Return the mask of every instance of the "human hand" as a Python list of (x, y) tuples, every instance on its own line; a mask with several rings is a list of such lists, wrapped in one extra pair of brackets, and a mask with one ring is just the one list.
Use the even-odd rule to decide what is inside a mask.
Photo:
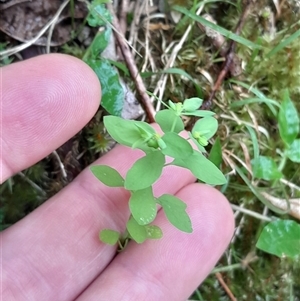
[[(162, 177), (154, 186), (154, 194), (159, 195), (166, 193), (175, 194), (188, 204), (188, 211), (194, 230), (192, 234), (182, 233), (167, 222), (162, 212), (158, 213), (156, 224), (162, 228), (164, 235), (162, 239), (147, 241), (141, 245), (131, 242), (123, 252), (116, 254), (116, 247), (105, 245), (98, 240), (99, 229), (108, 228), (123, 232), (128, 215), (128, 193), (120, 188), (112, 189), (105, 186), (96, 179), (88, 169), (83, 171), (73, 182), (22, 220), (1, 233), (2, 251), (1, 284), (1, 298), (7, 301), (40, 300), (45, 301), (90, 300), (147, 300), (151, 301), (168, 300), (185, 300), (209, 273), (227, 246), (232, 235), (234, 225), (232, 212), (226, 198), (216, 190), (206, 185), (198, 184), (188, 170), (173, 166), (165, 168)], [(92, 117), (99, 105), (100, 89), (98, 80), (91, 70), (82, 62), (66, 55), (45, 55), (19, 63), (13, 64), (2, 69), (1, 155), (1, 183), (15, 173), (28, 167), (49, 154), (80, 130)], [(94, 163), (110, 165), (124, 175), (136, 159), (140, 157), (140, 151), (118, 146)]]

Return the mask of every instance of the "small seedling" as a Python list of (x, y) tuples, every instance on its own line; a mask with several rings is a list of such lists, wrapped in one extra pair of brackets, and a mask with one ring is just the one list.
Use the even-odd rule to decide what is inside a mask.
[[(108, 244), (115, 244), (119, 241), (125, 241), (129, 238), (140, 244), (147, 239), (157, 239), (162, 237), (162, 230), (157, 226), (152, 224), (157, 214), (158, 206), (161, 206), (169, 222), (183, 232), (192, 233), (192, 223), (186, 212), (187, 205), (181, 200), (173, 195), (165, 194), (158, 197), (154, 197), (152, 185), (160, 178), (163, 168), (170, 165), (176, 165), (190, 170), (197, 179), (210, 185), (221, 185), (226, 183), (226, 179), (220, 170), (209, 160), (204, 155), (206, 146), (210, 138), (216, 133), (218, 125), (217, 120), (213, 117), (214, 113), (209, 111), (198, 110), (202, 103), (200, 98), (190, 98), (181, 103), (174, 103), (170, 101), (166, 104), (167, 109), (159, 111), (154, 118), (163, 131), (163, 136), (156, 132), (149, 124), (139, 121), (126, 120), (115, 116), (104, 116), (104, 124), (108, 132), (114, 140), (123, 145), (136, 149), (142, 150), (145, 154), (142, 158), (138, 159), (128, 171), (124, 179), (115, 169), (109, 166), (101, 165), (91, 167), (92, 173), (104, 184), (111, 187), (122, 187), (130, 192), (129, 207), (131, 214), (126, 226), (126, 233), (122, 235), (114, 230), (103, 229), (100, 233), (100, 240)], [(181, 115), (201, 117), (189, 133), (189, 138), (185, 139), (178, 134), (184, 130), (184, 126)], [(166, 163), (166, 156), (173, 158), (170, 163)], [(198, 149), (192, 149), (191, 141), (196, 145)]]

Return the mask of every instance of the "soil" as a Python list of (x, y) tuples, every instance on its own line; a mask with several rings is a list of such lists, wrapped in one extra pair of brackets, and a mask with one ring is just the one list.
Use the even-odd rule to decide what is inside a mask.
[[(36, 36), (41, 30), (54, 16), (64, 1), (59, 0), (55, 1), (41, 0), (12, 0), (4, 1), (2, 0), (0, 4), (1, 15), (0, 24), (0, 30), (4, 33), (16, 40), (23, 42), (28, 41)], [(86, 6), (83, 2), (75, 1), (74, 14), (72, 12), (70, 4), (68, 4), (59, 17), (58, 21), (54, 29), (51, 40), (51, 46), (56, 46), (64, 44), (71, 39), (72, 27), (72, 22), (80, 22), (86, 16), (87, 12)], [(35, 45), (45, 46), (47, 42), (47, 33), (36, 41)]]

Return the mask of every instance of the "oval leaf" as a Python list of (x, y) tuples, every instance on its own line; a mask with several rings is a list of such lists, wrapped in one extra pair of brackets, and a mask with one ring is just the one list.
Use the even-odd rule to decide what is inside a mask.
[(161, 229), (158, 226), (154, 225), (147, 225), (146, 228), (147, 234), (147, 238), (152, 239), (158, 239), (162, 238), (163, 234)]
[(253, 170), (254, 177), (261, 179), (268, 180), (266, 181), (279, 179), (282, 177), (282, 173), (279, 171), (275, 162), (272, 158), (263, 156), (259, 156), (257, 159), (253, 159), (251, 162)]
[(120, 237), (120, 233), (116, 231), (108, 229), (103, 229), (105, 230), (100, 231), (99, 236), (100, 241), (102, 241), (104, 243), (111, 245), (115, 245), (118, 241)]
[(157, 211), (155, 198), (154, 197), (152, 191), (152, 187), (150, 187), (132, 192), (129, 202), (129, 207), (132, 214), (132, 215), (137, 222), (137, 223), (141, 225), (145, 225), (150, 223), (155, 219)]
[[(87, 52), (87, 54), (88, 58), (92, 59), (96, 59), (104, 50), (107, 46), (110, 40), (110, 38), (112, 33), (112, 29), (109, 27), (108, 27), (102, 32), (98, 32), (88, 49)], [(87, 61), (87, 59), (84, 60)]]
[(162, 172), (163, 167), (165, 162), (165, 156), (159, 151), (153, 151), (148, 153), (143, 157), (135, 162), (132, 167), (128, 171), (125, 179), (125, 183), (124, 187), (128, 190), (140, 190), (146, 188), (150, 186), (158, 179)]
[(175, 133), (169, 132), (164, 135), (161, 139), (165, 142), (166, 146), (162, 151), (163, 154), (174, 158), (184, 158), (193, 154), (193, 149), (189, 142), (180, 136)]
[(284, 95), (284, 99), (281, 105), (279, 112), (278, 121), (279, 119), (279, 129), (280, 135), (282, 139), (286, 144), (290, 145), (294, 141), (297, 136), (299, 132), (299, 119), (297, 111), (294, 105), (291, 100), (290, 100), (288, 91), (286, 90)]
[(138, 243), (143, 243), (147, 238), (148, 237), (146, 227), (138, 224), (136, 220), (131, 216), (128, 222), (127, 223), (126, 227), (132, 239), (136, 241)]
[(167, 218), (170, 222), (173, 225), (178, 229), (184, 232), (190, 233), (193, 231), (190, 218), (186, 212), (186, 209), (187, 205), (182, 201), (180, 199), (173, 196), (172, 195), (164, 194), (157, 199), (157, 202), (162, 206)]
[(190, 98), (185, 100), (183, 104), (183, 110), (187, 112), (191, 112), (196, 110), (199, 109), (203, 102), (203, 100), (199, 98), (195, 97), (194, 98)]
[(207, 117), (215, 115), (215, 113), (211, 111), (203, 110), (195, 110), (197, 111), (187, 112), (182, 113), (182, 115), (190, 116), (203, 117)]
[(89, 168), (96, 177), (98, 179), (104, 184), (110, 187), (123, 187), (124, 185), (124, 180), (117, 170), (105, 165), (96, 165)]
[(145, 151), (151, 151), (152, 149), (144, 142), (145, 138), (143, 133), (141, 133), (141, 128), (148, 131), (150, 135), (154, 134), (155, 130), (149, 125), (143, 122), (128, 120), (115, 116), (106, 116), (103, 118), (105, 127), (112, 138), (119, 143), (130, 147), (134, 146)]
[(101, 90), (102, 95), (101, 100), (101, 104), (106, 111), (113, 115), (120, 116), (123, 108), (124, 99), (125, 95), (122, 86), (119, 81), (119, 76), (117, 70), (110, 64), (108, 60), (104, 59), (96, 59), (98, 60), (91, 59), (87, 59), (86, 62), (95, 72), (101, 84)]
[(218, 120), (213, 117), (204, 117), (196, 122), (195, 126), (193, 127), (192, 132), (194, 134), (196, 132), (200, 133), (200, 135), (205, 137), (206, 139), (210, 139), (216, 132), (218, 128)]
[(175, 159), (171, 164), (179, 166), (189, 169), (194, 175), (197, 178), (205, 183), (213, 185), (224, 185), (227, 181), (225, 177), (221, 171), (210, 161), (201, 154), (201, 153), (194, 151), (192, 156), (185, 158), (184, 160), (180, 159)]
[(277, 256), (282, 257), (286, 257), (295, 258), (300, 255), (300, 225), (294, 221), (288, 220), (278, 220), (273, 222), (272, 222), (265, 226), (262, 232), (256, 245), (256, 247), (264, 251)]
[[(167, 110), (162, 110), (155, 114), (155, 120), (159, 125), (164, 133), (171, 132), (179, 133), (180, 132), (184, 130), (184, 126), (183, 122), (179, 116), (178, 116), (171, 110), (165, 109)], [(176, 123), (175, 124), (175, 125), (172, 124)]]
[(219, 168), (222, 162), (222, 148), (219, 137), (215, 140), (215, 141), (209, 154), (209, 155), (208, 159), (213, 163)]
[(297, 163), (300, 163), (300, 139), (295, 139), (287, 151), (287, 155), (290, 160)]

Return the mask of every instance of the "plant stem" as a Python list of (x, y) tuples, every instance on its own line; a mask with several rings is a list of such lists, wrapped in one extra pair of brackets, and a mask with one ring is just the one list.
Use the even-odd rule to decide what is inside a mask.
[(210, 274), (213, 274), (218, 273), (231, 271), (235, 269), (241, 268), (244, 266), (240, 263), (236, 263), (238, 264), (233, 264), (228, 266), (216, 268), (213, 269)]

